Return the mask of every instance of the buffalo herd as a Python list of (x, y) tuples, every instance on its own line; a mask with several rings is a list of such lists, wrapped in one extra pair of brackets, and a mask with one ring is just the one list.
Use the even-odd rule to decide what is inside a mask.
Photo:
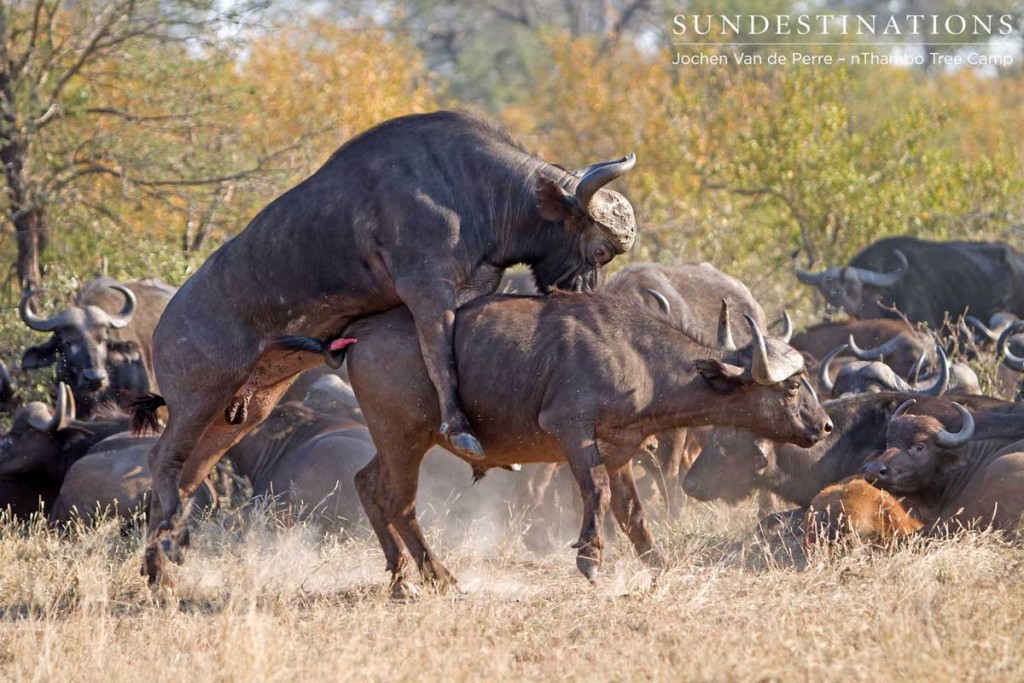
[[(781, 523), (810, 549), (856, 539), (872, 544), (987, 527), (1012, 536), (1024, 511), (1024, 409), (1019, 404), (1024, 345), (1024, 257), (1004, 243), (930, 242), (906, 236), (879, 240), (842, 265), (794, 274), (849, 319), (821, 322), (796, 333), (785, 311), (771, 319), (745, 284), (707, 263), (633, 263), (606, 278), (605, 266), (634, 245), (638, 226), (628, 199), (605, 186), (632, 171), (633, 154), (567, 171), (525, 150), (498, 126), (461, 111), (394, 118), (350, 140), (310, 177), (272, 202), (178, 289), (156, 279), (90, 281), (65, 308), (43, 312), (38, 292), (26, 291), (17, 310), (26, 326), (48, 338), (26, 350), (15, 368), (0, 367), (0, 408), (10, 414), (10, 427), (0, 440), (0, 504), (19, 519), (42, 513), (58, 528), (109, 513), (128, 519), (143, 511), (149, 523), (141, 573), (154, 585), (169, 583), (189, 544), (195, 510), (217, 506), (226, 482), (243, 483), (285, 521), (337, 532), (368, 522), (382, 547), (395, 596), (416, 593), (414, 574), (441, 590), (457, 580), (426, 543), (423, 508), (474, 482), (501, 484), (460, 511), (471, 518), (486, 498), (529, 508), (543, 522), (553, 490), (575, 484), (580, 529), (574, 546), (578, 571), (593, 581), (601, 568), (610, 519), (655, 570), (667, 565), (648, 520), (650, 503), (671, 515), (692, 500), (733, 503), (757, 494), (767, 515), (774, 499), (796, 509), (767, 516), (758, 529)], [(53, 366), (53, 404), (20, 401), (19, 381)]]

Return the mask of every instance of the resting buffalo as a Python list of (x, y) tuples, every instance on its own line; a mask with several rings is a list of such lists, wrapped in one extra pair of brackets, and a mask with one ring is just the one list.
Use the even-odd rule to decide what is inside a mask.
[(847, 266), (837, 266), (820, 273), (797, 271), (800, 282), (819, 287), (830, 306), (843, 309), (855, 319), (890, 318), (897, 316), (886, 307), (893, 305), (913, 322), (927, 322), (932, 329), (939, 329), (946, 317), (955, 320), (968, 312), (985, 320), (998, 310), (1024, 314), (1024, 257), (1007, 244), (995, 242), (930, 242), (907, 237), (881, 239), (857, 254)]
[(227, 452), (225, 457), (233, 463), (236, 472), (250, 480), (254, 495), (270, 500), (275, 509), (300, 520), (311, 519), (329, 528), (342, 528), (357, 521), (362, 515), (353, 482), (356, 473), (374, 457), (375, 449), (365, 428), (347, 418), (316, 410), (296, 401), (278, 405), (267, 419)]
[(897, 410), (888, 426), (885, 451), (875, 455), (864, 465), (864, 474), (868, 481), (896, 495), (907, 497), (906, 505), (927, 522), (934, 534), (962, 528), (994, 528), (1009, 532), (1016, 532), (1024, 512), (1024, 415), (982, 412), (975, 415), (958, 403), (951, 404), (959, 413), (957, 419), (927, 411), (923, 414), (909, 414), (906, 410), (914, 404), (909, 400)]
[(16, 515), (25, 516), (37, 511), (41, 499), (47, 511), (52, 508), (69, 468), (95, 444), (108, 436), (129, 429), (128, 416), (116, 416), (109, 419), (87, 422), (76, 420), (74, 399), (62, 382), (58, 387), (57, 407), (53, 411), (43, 403), (31, 402), (16, 411), (11, 428), (0, 440), (0, 478), (11, 498), (0, 500), (0, 507), (10, 505)]
[[(757, 491), (767, 491), (803, 508), (825, 487), (859, 473), (868, 455), (884, 448), (886, 427), (893, 413), (908, 398), (918, 399), (913, 411), (928, 411), (942, 415), (955, 415), (947, 400), (887, 392), (856, 395), (830, 401), (823, 404), (834, 425), (832, 433), (811, 448), (781, 443), (760, 437), (749, 430), (723, 426), (712, 428), (707, 444), (684, 478), (683, 487), (688, 495), (703, 501), (720, 499), (734, 504)], [(966, 397), (961, 399), (976, 409), (999, 412), (1015, 410), (1015, 405), (983, 397)]]
[(155, 278), (119, 283), (109, 278), (99, 278), (86, 284), (78, 293), (72, 306), (51, 317), (38, 316), (28, 305), (36, 292), (26, 292), (18, 306), (22, 319), (33, 330), (52, 333), (50, 339), (44, 344), (27, 349), (23, 357), (22, 366), (27, 370), (57, 364), (56, 380), (68, 385), (73, 392), (80, 418), (88, 418), (102, 402), (124, 403), (125, 397), (157, 390), (157, 384), (152, 372), (152, 338), (157, 322), (174, 293), (174, 288)]
[(918, 532), (924, 525), (893, 495), (868, 483), (863, 477), (855, 476), (829, 486), (822, 490), (811, 502), (804, 521), (805, 535), (805, 549), (812, 551), (815, 547), (853, 538), (863, 543), (887, 545)]
[[(439, 112), (390, 120), (348, 141), (313, 175), (265, 207), (243, 231), (216, 251), (177, 293), (165, 312), (154, 335), (154, 368), (171, 417), (153, 453), (152, 466), (161, 512), (152, 516), (149, 558), (161, 558), (183, 540), (175, 531), (180, 491), (192, 492), (229, 447), (269, 414), (296, 374), (323, 360), (294, 350), (295, 336), (334, 337), (356, 318), (405, 304), (413, 315), (416, 335), (439, 407), (439, 422), (451, 448), (473, 459), (484, 457), (459, 401), (452, 345), (456, 307), (495, 290), (505, 268), (519, 262), (528, 265), (543, 293), (555, 287), (592, 287), (602, 266), (632, 247), (636, 229), (632, 207), (624, 197), (603, 187), (634, 167), (635, 156), (567, 172), (526, 152), (497, 126), (465, 113)], [(159, 579), (160, 568), (147, 560), (145, 570), (153, 581)], [(338, 340), (334, 348), (342, 350), (349, 340)]]
[[(811, 445), (832, 428), (805, 376), (802, 356), (779, 339), (764, 337), (752, 319), (747, 319), (754, 340), (739, 351), (705, 344), (695, 339), (676, 318), (603, 292), (535, 297), (488, 297), (459, 308), (454, 340), (462, 399), (488, 454), (478, 467), (502, 466), (520, 462), (568, 462), (582, 494), (584, 512), (576, 565), (586, 577), (593, 577), (600, 566), (603, 543), (600, 522), (609, 505), (640, 556), (657, 566), (661, 558), (649, 531), (629, 464), (648, 435), (672, 428), (726, 421), (775, 437)], [(416, 346), (413, 318), (408, 310), (401, 309), (355, 323), (345, 332), (360, 339), (348, 356), (349, 373), (379, 455), (357, 476), (357, 487), (365, 510), (385, 552), (395, 591), (406, 591), (407, 547), (425, 577), (443, 587), (455, 580), (428, 548), (416, 520), (415, 501), (420, 461), (431, 444), (442, 444), (428, 375)]]
[(962, 363), (950, 364), (943, 349), (937, 348), (940, 369), (931, 376), (918, 377), (921, 362), (917, 363), (906, 380), (898, 376), (891, 367), (881, 361), (854, 361), (846, 364), (837, 373), (834, 382), (830, 377), (830, 369), (833, 359), (847, 349), (849, 345), (845, 344), (836, 348), (823, 359), (818, 371), (818, 387), (826, 396), (837, 398), (845, 395), (862, 393), (893, 392), (918, 393), (935, 396), (941, 395), (947, 391), (971, 394), (980, 394), (979, 378), (970, 367)]
[[(150, 499), (152, 479), (148, 465), (148, 456), (158, 438), (154, 436), (137, 437), (126, 432), (113, 435), (93, 445), (84, 456), (72, 463), (65, 475), (50, 515), (50, 522), (58, 527), (73, 522), (91, 522), (98, 516), (112, 513), (122, 520), (131, 520), (140, 512), (145, 510)], [(205, 510), (217, 505), (217, 495), (209, 479), (195, 491), (189, 502), (192, 509)]]

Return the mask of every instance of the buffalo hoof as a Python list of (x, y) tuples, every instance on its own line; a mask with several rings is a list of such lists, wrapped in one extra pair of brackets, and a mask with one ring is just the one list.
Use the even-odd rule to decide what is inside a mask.
[(641, 556), (641, 560), (653, 571), (656, 573), (661, 573), (667, 568), (667, 561), (660, 551), (656, 549), (652, 549)]
[(249, 396), (239, 397), (235, 396), (225, 411), (225, 418), (228, 424), (236, 425), (240, 425), (244, 423), (247, 417)]
[(146, 577), (149, 585), (153, 590), (164, 588), (173, 589), (175, 583), (174, 576), (174, 571), (167, 555), (164, 541), (159, 541), (148, 545), (144, 553), (140, 574)]
[(592, 583), (596, 582), (597, 577), (600, 564), (600, 560), (582, 555), (577, 557), (576, 562), (578, 570)]
[(446, 424), (442, 424), (440, 432), (445, 437), (454, 453), (459, 456), (472, 460), (481, 460), (485, 458), (483, 449), (477, 438), (471, 432), (452, 432)]

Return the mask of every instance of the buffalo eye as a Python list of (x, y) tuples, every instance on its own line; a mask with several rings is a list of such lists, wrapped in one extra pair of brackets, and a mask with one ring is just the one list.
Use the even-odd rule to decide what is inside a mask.
[(918, 453), (924, 452), (925, 448), (925, 444), (923, 443), (918, 443), (913, 446), (913, 450)]
[(602, 265), (606, 264), (611, 258), (610, 250), (604, 246), (598, 246), (594, 251), (594, 257), (597, 264)]
[(80, 351), (81, 347), (78, 343), (71, 343), (67, 345), (65, 350), (68, 355), (75, 355)]
[(755, 472), (759, 473), (766, 469), (768, 465), (768, 460), (766, 456), (762, 453), (758, 453), (754, 461), (754, 468)]

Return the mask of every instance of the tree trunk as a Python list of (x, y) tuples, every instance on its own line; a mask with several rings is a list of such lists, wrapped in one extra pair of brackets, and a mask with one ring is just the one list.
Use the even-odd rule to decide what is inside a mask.
[(6, 139), (0, 149), (0, 161), (3, 165), (7, 188), (8, 202), (8, 218), (14, 227), (17, 245), (16, 270), (22, 290), (37, 289), (41, 285), (42, 279), (39, 255), (45, 245), (47, 225), (42, 207), (35, 204), (34, 199), (30, 194), (24, 177), (25, 147), (16, 139)]

